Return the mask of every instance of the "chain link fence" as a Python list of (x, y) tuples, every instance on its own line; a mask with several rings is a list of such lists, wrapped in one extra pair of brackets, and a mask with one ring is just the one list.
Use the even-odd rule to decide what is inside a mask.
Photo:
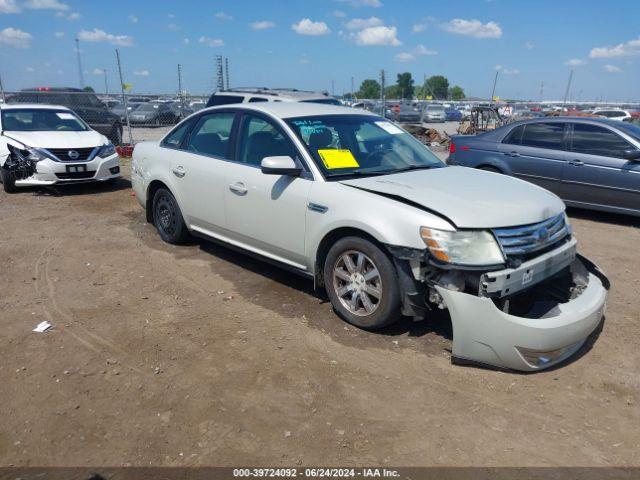
[(60, 105), (72, 110), (93, 129), (104, 135), (117, 146), (135, 145), (135, 143), (146, 140), (158, 140), (176, 124), (183, 119), (206, 105), (209, 96), (203, 95), (199, 96), (168, 94), (102, 94), (69, 88), (37, 88), (15, 92), (5, 92), (4, 101), (8, 104), (29, 104)]

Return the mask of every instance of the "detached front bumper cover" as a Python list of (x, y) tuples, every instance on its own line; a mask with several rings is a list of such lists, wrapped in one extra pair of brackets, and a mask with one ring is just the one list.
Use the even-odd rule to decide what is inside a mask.
[[(521, 371), (534, 371), (548, 368), (565, 360), (577, 352), (601, 321), (604, 314), (608, 281), (601, 271), (589, 260), (578, 255), (573, 266), (584, 272), (585, 282), (580, 292), (567, 302), (557, 304), (539, 317), (522, 317), (509, 314), (499, 309), (491, 298), (450, 290), (438, 285), (434, 286), (444, 300), (450, 313), (453, 330), (453, 355), (455, 359)], [(515, 272), (515, 276), (522, 282), (523, 272)], [(532, 275), (531, 282), (538, 280)], [(524, 276), (526, 282), (530, 277)]]

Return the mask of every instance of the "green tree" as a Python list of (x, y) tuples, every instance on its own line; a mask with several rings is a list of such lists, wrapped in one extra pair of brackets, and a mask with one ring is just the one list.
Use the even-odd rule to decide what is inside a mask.
[(83, 89), (83, 91), (93, 93), (95, 93), (94, 89), (90, 86), (85, 86)]
[(406, 99), (412, 99), (414, 94), (414, 81), (410, 72), (405, 72), (397, 75), (397, 79), (398, 97)]
[(380, 97), (381, 89), (379, 82), (373, 79), (365, 79), (362, 83), (359, 90), (356, 95), (360, 98), (372, 99), (376, 99)]
[(465, 96), (464, 90), (460, 87), (456, 85), (456, 86), (449, 88), (448, 93), (448, 98), (451, 100), (462, 100), (466, 97)]
[(447, 78), (441, 75), (432, 76), (426, 80), (426, 85), (427, 95), (430, 95), (434, 97), (434, 99), (446, 99), (449, 89), (449, 82)]
[(399, 86), (397, 85), (390, 85), (385, 88), (385, 97), (388, 99), (397, 99), (401, 98), (401, 91)]

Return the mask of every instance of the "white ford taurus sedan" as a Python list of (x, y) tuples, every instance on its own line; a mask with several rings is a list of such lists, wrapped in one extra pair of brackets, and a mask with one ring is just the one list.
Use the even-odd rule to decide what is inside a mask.
[(234, 246), (312, 278), (319, 288), (324, 288), (336, 312), (345, 320), (364, 329), (377, 329), (395, 322), (402, 314), (425, 320), (433, 309), (448, 309), (453, 323), (453, 359), (521, 370), (540, 370), (565, 360), (578, 350), (602, 320), (608, 280), (593, 263), (578, 254), (562, 201), (546, 190), (514, 178), (460, 167), (448, 167), (404, 130), (378, 115), (342, 107), (293, 103), (261, 103), (203, 109), (182, 122), (160, 141), (137, 144), (132, 165), (132, 183), (138, 200), (164, 241), (177, 244), (193, 234)]
[(111, 181), (120, 177), (119, 157), (114, 146), (106, 137), (93, 130), (72, 111), (65, 107), (39, 104), (0, 104), (0, 179), (6, 192), (14, 192), (18, 186), (49, 186), (58, 184), (94, 181)]

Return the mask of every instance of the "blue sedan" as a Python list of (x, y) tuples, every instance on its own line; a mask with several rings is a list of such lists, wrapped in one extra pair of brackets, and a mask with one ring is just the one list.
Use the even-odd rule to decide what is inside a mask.
[(640, 127), (629, 123), (594, 118), (572, 117), (549, 117), (520, 121), (474, 136), (458, 135), (451, 138), (449, 164), (471, 167), (514, 176), (538, 185), (555, 193), (571, 206), (640, 216)]
[(461, 121), (463, 116), (462, 114), (459, 110), (455, 109), (449, 109), (445, 110), (445, 121)]

